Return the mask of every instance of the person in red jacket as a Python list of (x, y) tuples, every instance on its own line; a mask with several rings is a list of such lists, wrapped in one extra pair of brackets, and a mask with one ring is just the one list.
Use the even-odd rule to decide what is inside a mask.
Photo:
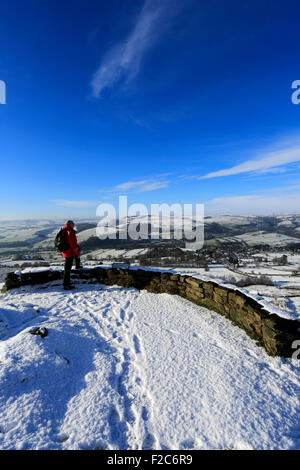
[(73, 262), (75, 257), (75, 265), (76, 269), (81, 269), (80, 258), (80, 248), (77, 241), (76, 233), (74, 229), (75, 224), (72, 220), (68, 220), (65, 226), (61, 229), (67, 231), (66, 236), (66, 241), (69, 246), (66, 250), (62, 252), (62, 255), (65, 259), (64, 273), (63, 280), (64, 289), (67, 290), (72, 289), (75, 287), (70, 285), (70, 275)]

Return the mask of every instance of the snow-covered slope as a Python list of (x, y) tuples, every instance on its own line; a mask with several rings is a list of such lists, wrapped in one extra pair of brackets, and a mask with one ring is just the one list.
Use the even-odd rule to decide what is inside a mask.
[(242, 241), (249, 245), (267, 244), (271, 246), (283, 246), (288, 244), (299, 243), (300, 239), (282, 234), (278, 233), (269, 233), (262, 231), (258, 231), (256, 232), (248, 232), (241, 235), (237, 235), (229, 237), (222, 237), (218, 238), (219, 241), (236, 243)]
[[(300, 448), (299, 408), (300, 370), (289, 360), (270, 357), (241, 330), (219, 315), (176, 296), (152, 294), (142, 291), (80, 283), (75, 291), (65, 292), (55, 283), (47, 285), (22, 288), (0, 296), (0, 449), (277, 449)], [(48, 336), (44, 338), (29, 333), (32, 328), (38, 326), (48, 329)]]

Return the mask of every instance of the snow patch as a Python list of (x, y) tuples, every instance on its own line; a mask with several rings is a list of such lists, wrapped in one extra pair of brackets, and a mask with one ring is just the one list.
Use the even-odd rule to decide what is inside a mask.
[[(156, 294), (113, 286), (77, 284), (77, 290), (66, 293), (54, 283), (44, 289), (28, 286), (0, 296), (0, 316), (7, 325), (0, 346), (0, 449), (248, 449), (299, 449), (300, 439), (299, 413), (300, 409), (299, 385), (299, 370), (290, 360), (270, 357), (249, 338), (246, 333), (221, 316), (179, 297), (166, 294)], [(47, 328), (48, 334), (45, 338), (28, 334), (35, 327)]]

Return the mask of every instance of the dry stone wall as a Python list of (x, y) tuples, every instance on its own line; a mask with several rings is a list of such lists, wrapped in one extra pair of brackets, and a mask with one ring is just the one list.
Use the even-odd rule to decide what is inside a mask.
[[(154, 270), (131, 268), (133, 269), (121, 269), (99, 267), (95, 268), (73, 271), (74, 276), (107, 285), (117, 285), (128, 288), (132, 287), (154, 293), (167, 293), (180, 296), (199, 305), (214, 311), (224, 316), (241, 328), (260, 346), (264, 347), (268, 354), (274, 356), (291, 357), (295, 351), (292, 346), (295, 340), (300, 340), (300, 321), (283, 318), (273, 313), (268, 312), (259, 302), (240, 291), (215, 282), (198, 279), (191, 276)], [(19, 274), (10, 273), (7, 275), (3, 291), (29, 284), (38, 284), (60, 279), (63, 272), (47, 270), (43, 271)]]

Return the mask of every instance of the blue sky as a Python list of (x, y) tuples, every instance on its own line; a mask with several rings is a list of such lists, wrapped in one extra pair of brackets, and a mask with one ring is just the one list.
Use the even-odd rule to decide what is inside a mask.
[(128, 203), (194, 203), (205, 203), (205, 213), (250, 214), (299, 212), (300, 166), (300, 105), (292, 104), (292, 81), (300, 79), (299, 40), (299, 1), (177, 0), (54, 0), (41, 2), (36, 0), (0, 0), (0, 79), (6, 83), (6, 105), (0, 104), (0, 153), (1, 157), (0, 218), (65, 216), (70, 217), (95, 216), (97, 205), (102, 202), (117, 204), (118, 195), (128, 195)]

